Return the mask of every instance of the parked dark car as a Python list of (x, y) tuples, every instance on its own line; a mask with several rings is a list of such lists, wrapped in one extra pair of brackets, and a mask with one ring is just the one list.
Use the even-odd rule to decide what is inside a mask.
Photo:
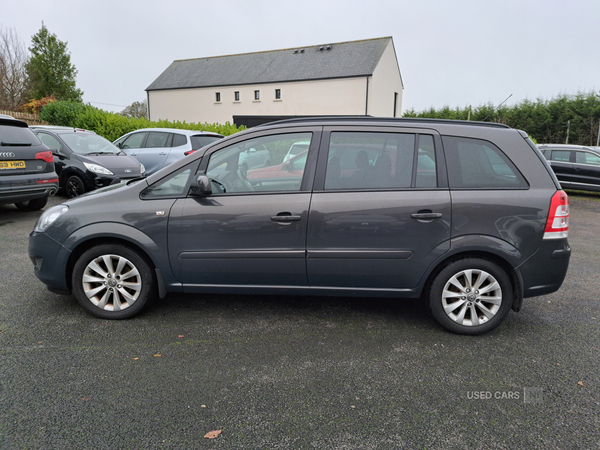
[(0, 204), (9, 204), (14, 203), (18, 209), (30, 211), (39, 210), (46, 205), (48, 197), (55, 194), (58, 190), (58, 177), (55, 170), (51, 151), (35, 136), (26, 123), (3, 114), (0, 118)]
[(59, 180), (60, 187), (69, 198), (73, 198), (100, 187), (104, 187), (122, 180), (128, 180), (145, 176), (145, 167), (136, 159), (127, 155), (106, 139), (91, 131), (66, 127), (42, 126), (31, 126), (32, 129), (39, 139), (51, 149), (54, 157), (54, 161)]
[[(318, 118), (288, 120), (252, 128), (214, 143), (148, 178), (111, 186), (51, 208), (42, 215), (30, 237), (29, 252), (37, 276), (54, 292), (74, 295), (89, 313), (107, 319), (122, 319), (135, 315), (156, 296), (164, 297), (168, 292), (326, 295), (423, 298), (435, 317), (446, 329), (463, 334), (481, 334), (498, 326), (511, 310), (520, 311), (524, 298), (555, 292), (563, 284), (571, 252), (568, 242), (568, 199), (539, 149), (529, 140), (526, 133), (499, 124), (409, 119), (360, 118)], [(298, 141), (310, 142), (303, 164), (286, 161), (290, 169), (302, 172), (297, 184), (285, 174), (269, 178), (267, 185), (253, 184), (239, 167), (240, 154), (248, 148), (286, 149)]]
[(114, 144), (128, 154), (135, 157), (146, 167), (147, 173), (149, 175), (215, 141), (224, 138), (218, 133), (200, 131), (164, 128), (145, 128), (128, 133), (116, 140)]
[(600, 192), (600, 147), (590, 147), (574, 145), (554, 144), (542, 144), (538, 146), (546, 158), (549, 162), (561, 185), (565, 189), (575, 189), (579, 190)]

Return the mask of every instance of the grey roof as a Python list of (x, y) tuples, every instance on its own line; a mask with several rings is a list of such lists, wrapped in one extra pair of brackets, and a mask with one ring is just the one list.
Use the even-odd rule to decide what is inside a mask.
[(236, 85), (353, 77), (372, 75), (388, 43), (392, 41), (391, 36), (373, 39), (327, 44), (260, 52), (174, 61), (146, 90), (148, 91), (157, 90)]

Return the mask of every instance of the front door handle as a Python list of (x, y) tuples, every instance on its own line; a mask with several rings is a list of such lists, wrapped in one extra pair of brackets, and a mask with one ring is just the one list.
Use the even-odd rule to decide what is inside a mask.
[(271, 216), (271, 220), (274, 221), (282, 223), (290, 223), (294, 221), (298, 221), (302, 219), (300, 215), (293, 215), (289, 213), (280, 213), (280, 214), (273, 216)]

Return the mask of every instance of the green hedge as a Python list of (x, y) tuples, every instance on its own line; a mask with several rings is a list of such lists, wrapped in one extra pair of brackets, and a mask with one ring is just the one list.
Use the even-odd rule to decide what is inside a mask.
[(247, 128), (243, 126), (239, 128), (229, 122), (224, 124), (192, 123), (178, 121), (174, 122), (165, 120), (155, 121), (150, 121), (144, 118), (131, 118), (122, 116), (117, 113), (106, 112), (90, 105), (69, 101), (56, 101), (45, 106), (40, 113), (40, 119), (52, 125), (66, 126), (91, 130), (106, 138), (112, 142), (128, 132), (143, 128), (172, 128), (215, 132), (227, 136)]
[(469, 107), (452, 109), (447, 106), (437, 110), (433, 108), (420, 112), (409, 110), (404, 112), (403, 117), (413, 117), (467, 120), (470, 115), (470, 120), (499, 122), (525, 131), (540, 143), (566, 143), (568, 129), (569, 144), (588, 145), (596, 145), (600, 124), (600, 95), (593, 92), (586, 94), (580, 93), (576, 95), (563, 95), (550, 100), (525, 100), (514, 106), (502, 106), (497, 108), (490, 104), (473, 108)]

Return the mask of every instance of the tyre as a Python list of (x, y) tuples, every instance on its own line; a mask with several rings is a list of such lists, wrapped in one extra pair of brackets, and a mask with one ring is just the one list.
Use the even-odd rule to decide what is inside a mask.
[(101, 245), (92, 248), (83, 253), (74, 266), (72, 282), (74, 295), (83, 308), (94, 316), (107, 319), (125, 319), (133, 316), (153, 300), (156, 294), (156, 282), (152, 266), (135, 251), (120, 245)]
[(25, 202), (15, 203), (15, 205), (19, 210), (26, 211), (36, 211), (42, 209), (46, 205), (48, 200), (48, 196), (36, 199)]
[(490, 261), (477, 258), (467, 258), (452, 262), (447, 266), (434, 278), (429, 290), (429, 306), (433, 316), (447, 330), (460, 334), (475, 335), (486, 333), (497, 327), (504, 319), (510, 311), (513, 301), (513, 290), (509, 277), (501, 267)]
[(74, 198), (81, 195), (85, 193), (85, 187), (83, 181), (79, 177), (74, 175), (68, 178), (65, 184), (65, 189), (66, 193), (69, 198)]

